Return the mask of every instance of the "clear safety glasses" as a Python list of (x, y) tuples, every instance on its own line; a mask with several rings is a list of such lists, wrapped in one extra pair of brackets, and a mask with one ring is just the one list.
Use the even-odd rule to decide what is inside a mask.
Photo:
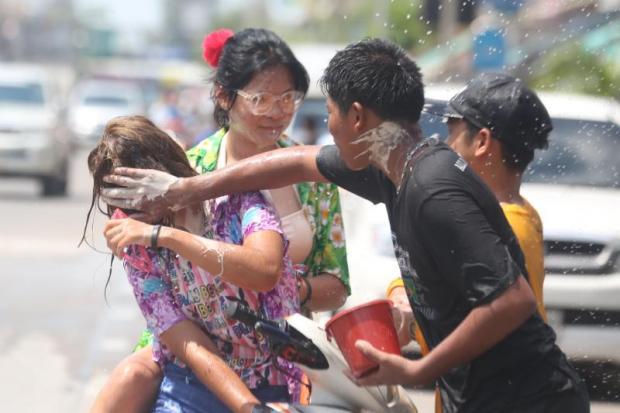
[(251, 111), (254, 115), (259, 116), (267, 114), (271, 112), (277, 102), (281, 110), (286, 114), (291, 114), (295, 112), (303, 100), (304, 94), (299, 91), (288, 91), (278, 96), (266, 92), (250, 94), (242, 90), (236, 90), (236, 93), (248, 101), (250, 105)]

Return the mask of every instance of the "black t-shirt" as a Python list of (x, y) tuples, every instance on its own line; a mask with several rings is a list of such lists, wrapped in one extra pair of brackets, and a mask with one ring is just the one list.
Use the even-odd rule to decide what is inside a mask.
[[(458, 155), (442, 142), (432, 141), (411, 163), (398, 193), (392, 182), (378, 169), (371, 167), (358, 171), (349, 170), (341, 159), (335, 146), (324, 146), (317, 157), (317, 166), (324, 177), (341, 187), (375, 203), (384, 203), (389, 217), (395, 253), (414, 314), (426, 340), (432, 349), (458, 326), (474, 307), (491, 302), (515, 282), (521, 274), (527, 277), (523, 255), (513, 232), (492, 192)], [(555, 333), (536, 313), (520, 327), (485, 353), (465, 365), (455, 368), (439, 380), (444, 412), (498, 412), (545, 395), (570, 389), (577, 377), (555, 342)]]

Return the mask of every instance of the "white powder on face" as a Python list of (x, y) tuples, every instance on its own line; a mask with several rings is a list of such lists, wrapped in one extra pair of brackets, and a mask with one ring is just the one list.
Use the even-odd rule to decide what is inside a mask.
[(356, 155), (356, 159), (369, 153), (370, 160), (374, 162), (379, 166), (384, 169), (386, 173), (390, 173), (388, 165), (388, 161), (392, 151), (402, 144), (406, 142), (410, 137), (407, 131), (397, 123), (389, 121), (385, 121), (375, 128), (367, 131), (356, 139), (352, 144), (360, 144), (364, 143), (368, 144), (367, 149)]

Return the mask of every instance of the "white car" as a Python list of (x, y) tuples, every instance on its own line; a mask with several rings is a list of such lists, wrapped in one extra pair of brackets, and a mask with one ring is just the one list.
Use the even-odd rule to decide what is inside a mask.
[(68, 123), (75, 143), (80, 146), (92, 145), (100, 138), (106, 123), (114, 117), (126, 115), (145, 115), (146, 106), (142, 90), (138, 85), (132, 82), (111, 80), (91, 79), (82, 81), (76, 85), (72, 91), (68, 111)]
[(543, 222), (545, 249), (545, 266), (544, 301), (548, 311), (549, 321), (556, 331), (560, 347), (574, 360), (608, 361), (620, 365), (620, 215), (620, 104), (609, 99), (570, 95), (541, 93), (540, 97), (552, 117), (554, 128), (551, 135), (549, 148), (539, 153), (524, 177), (523, 194), (537, 209)]
[(65, 195), (67, 190), (68, 166), (70, 151), (70, 141), (63, 126), (58, 95), (59, 91), (54, 74), (41, 67), (25, 65), (1, 65), (0, 70), (0, 176), (15, 177), (26, 177), (38, 179), (41, 183), (43, 196)]

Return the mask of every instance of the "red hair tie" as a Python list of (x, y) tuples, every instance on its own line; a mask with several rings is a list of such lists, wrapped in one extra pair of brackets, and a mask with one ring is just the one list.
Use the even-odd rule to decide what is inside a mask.
[(218, 29), (205, 36), (202, 46), (203, 46), (203, 58), (211, 67), (217, 67), (223, 47), (228, 39), (234, 35), (233, 31), (229, 29)]

